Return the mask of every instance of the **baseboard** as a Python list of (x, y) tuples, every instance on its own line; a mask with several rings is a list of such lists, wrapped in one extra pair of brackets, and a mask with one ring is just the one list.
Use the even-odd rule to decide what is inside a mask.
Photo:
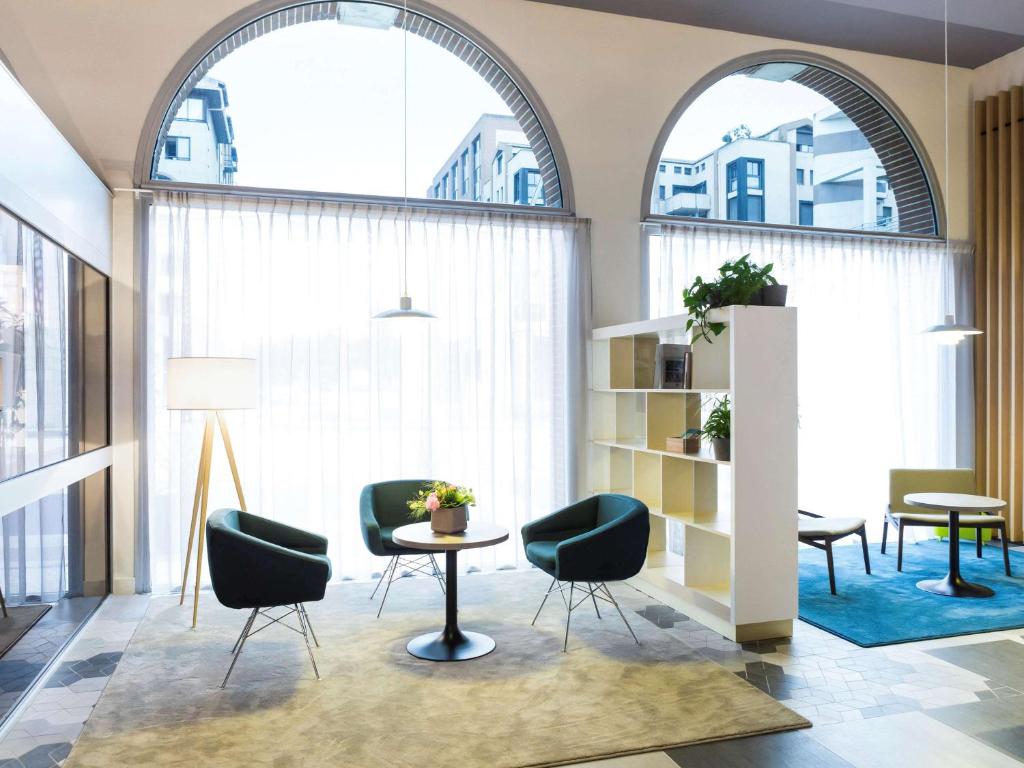
[(135, 578), (133, 577), (124, 577), (122, 578), (114, 578), (112, 584), (112, 593), (116, 595), (131, 595), (136, 593)]

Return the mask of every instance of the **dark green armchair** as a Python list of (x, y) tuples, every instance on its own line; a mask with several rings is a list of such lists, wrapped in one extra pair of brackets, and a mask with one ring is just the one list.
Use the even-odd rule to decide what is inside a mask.
[[(270, 625), (295, 614), (300, 625), (296, 631), (303, 636), (317, 679), (319, 675), (310, 641), (319, 646), (304, 604), (322, 599), (331, 576), (331, 563), (327, 556), (327, 538), (238, 510), (222, 509), (213, 513), (207, 520), (206, 538), (212, 585), (218, 601), (229, 608), (251, 610), (250, 614), (232, 651), (233, 659), (221, 686), (225, 687), (247, 638)], [(269, 622), (254, 630), (254, 623), (261, 614)], [(268, 611), (275, 608), (285, 608), (287, 612), (273, 617)]]
[[(521, 531), (527, 559), (553, 578), (532, 623), (536, 621), (550, 594), (568, 592), (568, 610), (563, 651), (567, 649), (571, 612), (587, 601), (592, 601), (599, 618), (598, 598), (614, 606), (635, 640), (639, 641), (607, 586), (606, 581), (621, 581), (635, 576), (641, 569), (646, 558), (650, 531), (648, 508), (639, 500), (622, 494), (599, 494), (576, 503), (524, 526)], [(573, 602), (577, 592), (580, 600)]]
[(385, 591), (377, 614), (379, 619), (391, 585), (399, 568), (403, 569), (403, 573), (423, 573), (436, 579), (443, 594), (445, 589), (443, 577), (435, 558), (436, 553), (402, 547), (394, 543), (392, 536), (395, 529), (418, 521), (412, 517), (407, 504), (431, 480), (396, 480), (369, 484), (363, 488), (360, 498), (360, 516), (362, 536), (369, 551), (374, 555), (390, 558), (370, 598), (374, 598), (381, 585), (386, 581)]

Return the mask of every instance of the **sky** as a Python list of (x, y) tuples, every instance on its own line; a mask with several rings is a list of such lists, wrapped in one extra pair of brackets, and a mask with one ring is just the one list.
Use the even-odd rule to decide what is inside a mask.
[(809, 116), (830, 104), (828, 100), (805, 86), (790, 82), (779, 83), (740, 75), (731, 75), (720, 80), (701, 94), (682, 115), (669, 137), (662, 156), (675, 159), (696, 160), (722, 145), (722, 136), (744, 122), (750, 127), (753, 135), (759, 135), (783, 123)]
[[(398, 196), (403, 195), (403, 32), (393, 27), (383, 30), (322, 21), (288, 27), (252, 41), (226, 57), (212, 69), (209, 75), (226, 83), (239, 158), (236, 184)], [(482, 113), (511, 114), (495, 91), (462, 61), (433, 42), (408, 34), (409, 197), (422, 197), (435, 173)]]
[[(507, 106), (491, 87), (460, 59), (434, 43), (392, 27), (383, 29), (339, 23), (332, 20), (299, 24), (262, 36), (234, 51), (212, 69), (209, 75), (226, 83), (239, 160), (235, 183), (241, 185), (394, 196), (424, 197), (433, 177), (482, 113), (511, 114)], [(695, 160), (721, 145), (721, 136), (743, 122), (757, 135), (792, 119), (808, 116), (829, 102), (801, 84), (764, 81), (736, 75), (724, 78), (698, 97), (678, 122), (666, 145), (665, 157)], [(408, 186), (403, 183), (404, 70), (403, 47), (408, 46)]]

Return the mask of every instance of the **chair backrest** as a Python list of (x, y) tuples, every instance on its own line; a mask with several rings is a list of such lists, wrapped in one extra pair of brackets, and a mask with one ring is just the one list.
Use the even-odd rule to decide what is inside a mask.
[(904, 503), (904, 496), (909, 493), (930, 492), (961, 493), (972, 494), (977, 493), (974, 469), (909, 469), (890, 469), (890, 506), (893, 512), (921, 512), (920, 508), (912, 507)]
[(594, 523), (594, 528), (631, 514), (641, 514), (648, 511), (646, 507), (641, 501), (630, 496), (619, 494), (605, 493), (596, 495), (597, 502), (596, 515)]
[(407, 502), (415, 497), (420, 490), (433, 481), (424, 479), (384, 481), (367, 485), (363, 492), (369, 491), (371, 499), (371, 511), (379, 526), (394, 527), (419, 521), (411, 517)]

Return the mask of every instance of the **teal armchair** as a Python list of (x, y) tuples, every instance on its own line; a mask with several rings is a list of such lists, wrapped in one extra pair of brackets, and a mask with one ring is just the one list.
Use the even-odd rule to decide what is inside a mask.
[(407, 504), (431, 480), (395, 480), (370, 484), (364, 487), (360, 496), (360, 522), (363, 539), (369, 551), (374, 555), (390, 558), (370, 598), (372, 600), (381, 586), (387, 581), (377, 616), (381, 615), (391, 585), (399, 568), (407, 572), (425, 574), (436, 579), (443, 593), (445, 589), (442, 575), (434, 556), (438, 553), (411, 549), (395, 544), (392, 537), (395, 529), (418, 521), (412, 517)]
[[(234, 658), (220, 687), (225, 687), (248, 637), (276, 622), (295, 629), (281, 620), (295, 614), (299, 625), (297, 632), (303, 636), (317, 679), (319, 674), (310, 641), (319, 646), (304, 603), (322, 600), (331, 575), (331, 563), (327, 555), (327, 538), (238, 510), (222, 509), (209, 516), (206, 529), (211, 580), (217, 600), (228, 608), (251, 610), (232, 652)], [(269, 621), (254, 631), (253, 626), (260, 615)], [(269, 614), (270, 609), (285, 609), (285, 613), (275, 616)]]
[[(600, 619), (598, 599), (614, 605), (635, 641), (639, 641), (605, 582), (626, 580), (639, 573), (646, 558), (650, 529), (648, 508), (639, 500), (622, 494), (601, 494), (583, 500), (524, 526), (521, 531), (527, 559), (553, 578), (533, 621), (534, 625), (550, 594), (568, 592), (566, 629), (563, 651), (567, 650), (568, 635), (572, 612), (590, 599)], [(574, 603), (577, 591), (581, 597)]]

